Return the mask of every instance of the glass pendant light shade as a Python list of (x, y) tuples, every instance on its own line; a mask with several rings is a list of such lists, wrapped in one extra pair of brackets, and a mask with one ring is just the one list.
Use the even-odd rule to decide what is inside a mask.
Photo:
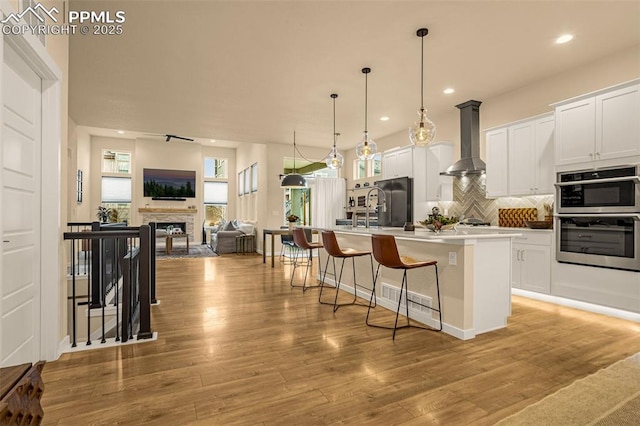
[(326, 157), (325, 162), (328, 168), (333, 169), (338, 169), (342, 167), (344, 163), (344, 159), (343, 155), (338, 152), (335, 146), (334, 146)]
[(356, 154), (359, 160), (372, 160), (377, 152), (377, 146), (375, 142), (370, 137), (367, 129), (368, 89), (368, 82), (367, 77), (371, 70), (371, 69), (367, 67), (362, 69), (362, 73), (365, 74), (365, 127), (362, 138), (356, 147)]
[(369, 137), (368, 131), (365, 131), (361, 140), (356, 147), (356, 153), (357, 157), (361, 160), (372, 160), (377, 152), (377, 145), (374, 140)]
[(425, 146), (433, 142), (436, 136), (436, 126), (426, 115), (426, 110), (422, 109), (418, 112), (419, 118), (415, 123), (414, 126), (409, 129), (409, 136), (412, 144), (418, 146)]
[(436, 132), (436, 126), (426, 115), (426, 110), (424, 107), (424, 38), (428, 33), (428, 29), (422, 28), (417, 30), (416, 35), (421, 38), (421, 106), (418, 112), (419, 118), (412, 127), (409, 128), (409, 135), (411, 143), (416, 146), (425, 146), (431, 143), (435, 140)]

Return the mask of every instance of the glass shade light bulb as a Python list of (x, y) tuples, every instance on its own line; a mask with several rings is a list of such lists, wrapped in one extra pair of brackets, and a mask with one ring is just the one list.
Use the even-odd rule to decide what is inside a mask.
[(326, 157), (325, 162), (328, 168), (334, 169), (338, 169), (342, 167), (344, 163), (344, 156), (339, 153), (335, 147), (333, 147), (330, 152)]
[(367, 131), (365, 131), (362, 139), (358, 144), (356, 148), (356, 154), (359, 160), (368, 160), (373, 159), (377, 151), (377, 145), (373, 139), (370, 139)]
[(422, 108), (418, 111), (419, 119), (409, 130), (410, 139), (412, 144), (418, 146), (425, 146), (431, 143), (435, 140), (436, 132), (436, 126), (426, 115), (426, 110)]

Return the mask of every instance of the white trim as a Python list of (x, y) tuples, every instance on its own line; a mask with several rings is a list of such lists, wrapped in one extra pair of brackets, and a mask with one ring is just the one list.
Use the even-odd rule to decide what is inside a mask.
[(640, 323), (640, 313), (631, 312), (599, 305), (589, 303), (545, 294), (533, 292), (516, 288), (512, 288), (512, 294), (515, 295), (542, 301), (568, 307), (595, 313), (623, 319), (626, 320)]
[[(47, 214), (41, 214), (40, 224), (41, 270), (41, 313), (40, 317), (41, 329), (41, 358), (49, 361), (57, 359), (60, 355), (61, 315), (61, 306), (64, 301), (62, 295), (61, 271), (62, 257), (62, 245), (60, 224), (62, 203), (61, 196), (61, 114), (61, 90), (63, 74), (39, 40), (33, 34), (2, 36), (2, 45), (7, 42), (42, 80), (42, 112), (41, 187), (41, 205), (47, 206)], [(5, 14), (16, 13), (9, 0), (0, 0), (0, 10)]]

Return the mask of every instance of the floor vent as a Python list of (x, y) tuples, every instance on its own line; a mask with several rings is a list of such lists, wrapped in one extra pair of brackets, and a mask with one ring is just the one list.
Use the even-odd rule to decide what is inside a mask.
[[(409, 291), (407, 296), (410, 311), (429, 313), (431, 309), (427, 308), (432, 306), (432, 298)], [(400, 294), (400, 288), (395, 287), (388, 284), (382, 283), (382, 293), (381, 297), (390, 301), (397, 305)], [(404, 308), (404, 296), (400, 306)], [(424, 305), (425, 306), (421, 306), (416, 303)]]

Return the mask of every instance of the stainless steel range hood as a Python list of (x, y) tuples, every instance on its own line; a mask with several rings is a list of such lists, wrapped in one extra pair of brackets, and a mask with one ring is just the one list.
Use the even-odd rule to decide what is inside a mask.
[(471, 100), (455, 106), (460, 110), (461, 148), (461, 159), (456, 162), (440, 175), (457, 176), (461, 176), (469, 174), (483, 174), (486, 169), (485, 163), (480, 157), (480, 142), (479, 111), (480, 101)]

